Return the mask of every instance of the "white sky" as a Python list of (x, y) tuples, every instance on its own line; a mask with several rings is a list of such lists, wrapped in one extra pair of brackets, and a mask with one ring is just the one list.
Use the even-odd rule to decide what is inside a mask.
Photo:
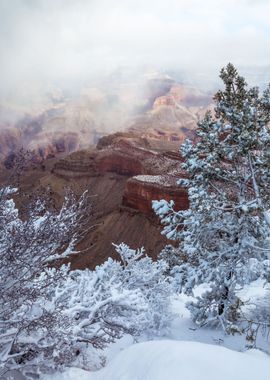
[(121, 66), (138, 67), (144, 65), (158, 68), (185, 69), (196, 72), (212, 71), (216, 77), (220, 68), (230, 61), (238, 66), (261, 67), (270, 65), (270, 0), (121, 0), (0, 0), (0, 96), (23, 83), (52, 82), (58, 79), (69, 82), (85, 78), (96, 72), (107, 72)]

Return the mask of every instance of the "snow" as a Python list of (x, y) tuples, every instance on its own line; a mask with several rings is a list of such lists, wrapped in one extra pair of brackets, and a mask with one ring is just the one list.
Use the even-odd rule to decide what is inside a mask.
[[(172, 312), (177, 314), (171, 325), (171, 329), (163, 339), (157, 338), (151, 341), (145, 342), (146, 337), (142, 337), (139, 343), (134, 344), (133, 337), (126, 335), (103, 351), (106, 358), (106, 366), (101, 370), (94, 372), (88, 372), (80, 369), (72, 368), (63, 373), (42, 377), (42, 380), (162, 380), (227, 380), (231, 379), (244, 380), (269, 380), (270, 366), (270, 356), (266, 353), (269, 349), (269, 341), (261, 336), (258, 340), (257, 345), (260, 349), (247, 350), (244, 336), (238, 335), (233, 336), (225, 334), (221, 329), (199, 328), (193, 324), (190, 318), (190, 314), (184, 304), (193, 298), (184, 295), (179, 295), (171, 298)], [(241, 289), (241, 295), (252, 302), (256, 299), (263, 297), (267, 293), (262, 280), (257, 280)], [(207, 283), (195, 288), (195, 295), (198, 296), (208, 288)]]
[[(104, 368), (95, 372), (90, 372), (75, 368), (71, 368), (64, 373), (46, 376), (42, 376), (42, 380), (178, 380), (253, 380), (257, 379), (264, 380), (269, 380), (270, 365), (269, 346), (269, 342), (266, 337), (260, 336), (257, 343), (258, 349), (247, 350), (245, 337), (240, 335), (227, 335), (221, 329), (199, 328), (192, 323), (190, 313), (184, 305), (193, 298), (182, 294), (171, 298), (172, 312), (177, 315), (173, 321), (170, 330), (163, 340), (159, 337), (147, 342), (145, 337), (141, 337), (139, 343), (134, 344), (134, 338), (128, 334), (103, 351), (106, 358), (106, 364)], [(264, 285), (264, 281), (259, 279), (244, 287), (240, 292), (244, 299), (253, 301), (264, 297), (268, 290)], [(198, 296), (208, 289), (208, 284), (203, 284), (195, 289), (194, 294)]]
[(103, 369), (99, 371), (90, 373), (76, 369), (72, 369), (63, 374), (52, 377), (49, 377), (53, 380), (141, 380), (179, 380), (226, 380), (230, 379), (245, 380), (253, 380), (257, 378), (261, 380), (269, 380), (270, 366), (270, 359), (266, 354), (258, 350), (251, 350), (244, 353), (231, 350), (224, 347), (217, 346), (195, 342), (164, 340), (139, 343), (132, 346), (122, 351)]
[(254, 281), (250, 284), (243, 287), (238, 293), (240, 297), (244, 302), (249, 302), (247, 303), (252, 304), (254, 303), (260, 299), (264, 299), (269, 293), (269, 286), (264, 279), (259, 278), (255, 281)]
[(270, 211), (268, 210), (269, 211), (265, 211), (264, 214), (265, 220), (269, 227), (270, 225)]
[(60, 373), (52, 375), (43, 376), (42, 375), (41, 380), (88, 380), (94, 380), (92, 373), (90, 373), (87, 371), (77, 368), (70, 368), (70, 369), (62, 373)]
[(166, 175), (137, 175), (139, 176), (135, 176), (132, 178), (138, 181), (143, 182), (160, 185), (166, 187), (171, 187), (176, 185), (176, 179), (170, 176)]
[[(163, 339), (157, 336), (146, 342), (148, 336), (141, 336), (135, 345), (133, 336), (126, 335), (115, 343), (106, 348), (102, 353), (106, 359), (105, 367), (97, 371), (88, 372), (78, 368), (69, 368), (65, 372), (41, 376), (41, 380), (167, 380), (253, 380), (257, 379), (264, 380), (269, 380), (270, 366), (270, 356), (266, 353), (269, 349), (269, 341), (261, 336), (257, 343), (258, 350), (247, 350), (244, 335), (226, 335), (221, 329), (199, 328), (192, 323), (190, 313), (184, 305), (193, 298), (182, 294), (171, 297), (171, 309), (176, 316), (171, 325), (169, 330)], [(240, 291), (243, 298), (252, 302), (264, 297), (270, 291), (266, 288), (263, 280), (258, 279), (251, 284), (244, 287)], [(198, 296), (208, 289), (207, 283), (196, 288), (194, 294)]]
[(246, 380), (253, 379), (258, 376), (260, 380), (269, 379), (270, 363), (269, 357), (265, 354), (258, 352), (241, 353), (222, 347), (195, 342), (177, 341), (167, 340), (165, 341), (158, 341), (146, 342), (134, 345), (123, 351), (105, 368), (97, 373), (93, 377), (94, 380), (103, 380), (107, 379), (114, 380), (150, 380), (179, 379), (180, 376), (182, 380), (225, 380), (229, 379)]
[(8, 186), (0, 190), (6, 195), (4, 196), (14, 194), (18, 192), (18, 188), (10, 187), (12, 186)]

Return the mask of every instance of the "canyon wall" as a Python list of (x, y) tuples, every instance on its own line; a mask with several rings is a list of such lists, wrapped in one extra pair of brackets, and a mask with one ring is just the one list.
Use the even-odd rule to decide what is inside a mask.
[(171, 178), (156, 176), (138, 176), (129, 179), (126, 183), (123, 196), (122, 204), (127, 207), (137, 210), (141, 212), (149, 215), (153, 214), (152, 205), (152, 200), (159, 200), (163, 199), (167, 201), (173, 200), (175, 204), (175, 210), (180, 210), (187, 209), (189, 206), (187, 194), (186, 190), (180, 187), (174, 183), (169, 184), (169, 180), (171, 183)]

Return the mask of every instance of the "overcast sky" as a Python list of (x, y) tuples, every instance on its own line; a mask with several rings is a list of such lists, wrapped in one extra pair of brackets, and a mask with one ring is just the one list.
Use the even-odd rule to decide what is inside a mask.
[(217, 75), (218, 70), (229, 61), (241, 66), (261, 67), (270, 65), (270, 0), (113, 0), (0, 0), (0, 95), (23, 83), (52, 82), (59, 79), (70, 82), (85, 78), (96, 72), (105, 73), (118, 67), (131, 66), (135, 68), (144, 65), (155, 68), (188, 69), (195, 73), (213, 70), (213, 75)]

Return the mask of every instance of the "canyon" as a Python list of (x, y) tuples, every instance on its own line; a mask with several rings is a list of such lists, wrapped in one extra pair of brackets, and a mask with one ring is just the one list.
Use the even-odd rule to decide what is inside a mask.
[(0, 104), (0, 161), (2, 165), (7, 159), (7, 165), (11, 154), (22, 147), (33, 152), (36, 161), (40, 163), (43, 159), (56, 157), (96, 145), (100, 137), (120, 131), (128, 131), (138, 133), (143, 137), (182, 143), (186, 136), (191, 137), (192, 132), (207, 109), (212, 108), (210, 95), (187, 85), (179, 84), (167, 75), (154, 74), (144, 75), (136, 81), (132, 79), (110, 78), (103, 83), (83, 88), (76, 94), (65, 94), (59, 89), (53, 91), (37, 103), (22, 106), (6, 103)]
[[(186, 137), (193, 138), (196, 125), (206, 110), (211, 108), (209, 97), (191, 88), (176, 84), (172, 84), (161, 91), (160, 86), (155, 86), (155, 91), (148, 95), (147, 107), (127, 119), (125, 125), (120, 125), (117, 133), (109, 133), (98, 125), (95, 113), (91, 111), (90, 105), (80, 106), (72, 104), (58, 106), (53, 110), (47, 111), (34, 118), (23, 118), (14, 128), (9, 125), (6, 130), (13, 131), (11, 135), (4, 133), (0, 136), (0, 152), (3, 164), (0, 179), (7, 178), (12, 162), (9, 158), (21, 141), (27, 141), (26, 147), (33, 151), (33, 164), (22, 176), (20, 185), (22, 194), (34, 194), (49, 188), (51, 196), (57, 206), (62, 202), (65, 188), (70, 187), (78, 196), (87, 189), (92, 209), (91, 214), (91, 224), (84, 238), (78, 246), (78, 252), (70, 257), (72, 268), (93, 268), (109, 257), (117, 258), (113, 245), (124, 242), (135, 249), (143, 246), (154, 259), (169, 241), (161, 234), (162, 228), (159, 220), (152, 210), (152, 200), (174, 200), (176, 210), (189, 208), (187, 192), (177, 184), (177, 180), (186, 176), (181, 167), (183, 160), (179, 152), (180, 145)], [(17, 201), (24, 203), (23, 197)]]
[(174, 199), (176, 208), (183, 209), (188, 207), (187, 192), (176, 184), (177, 179), (185, 175), (180, 167), (182, 160), (178, 151), (178, 143), (164, 141), (159, 145), (157, 140), (143, 138), (133, 132), (131, 133), (125, 132), (101, 138), (96, 148), (91, 148), (75, 152), (55, 162), (50, 171), (46, 170), (36, 183), (37, 188), (50, 186), (54, 199), (61, 203), (64, 187), (70, 187), (78, 195), (87, 189), (92, 207), (92, 215), (91, 220), (93, 225), (78, 248), (83, 252), (71, 257), (72, 268), (93, 267), (102, 262), (109, 256), (116, 258), (112, 243), (118, 244), (123, 241), (134, 249), (143, 246), (148, 254), (155, 258), (168, 242), (165, 237), (161, 235), (161, 226), (159, 220), (152, 210), (152, 199)]

